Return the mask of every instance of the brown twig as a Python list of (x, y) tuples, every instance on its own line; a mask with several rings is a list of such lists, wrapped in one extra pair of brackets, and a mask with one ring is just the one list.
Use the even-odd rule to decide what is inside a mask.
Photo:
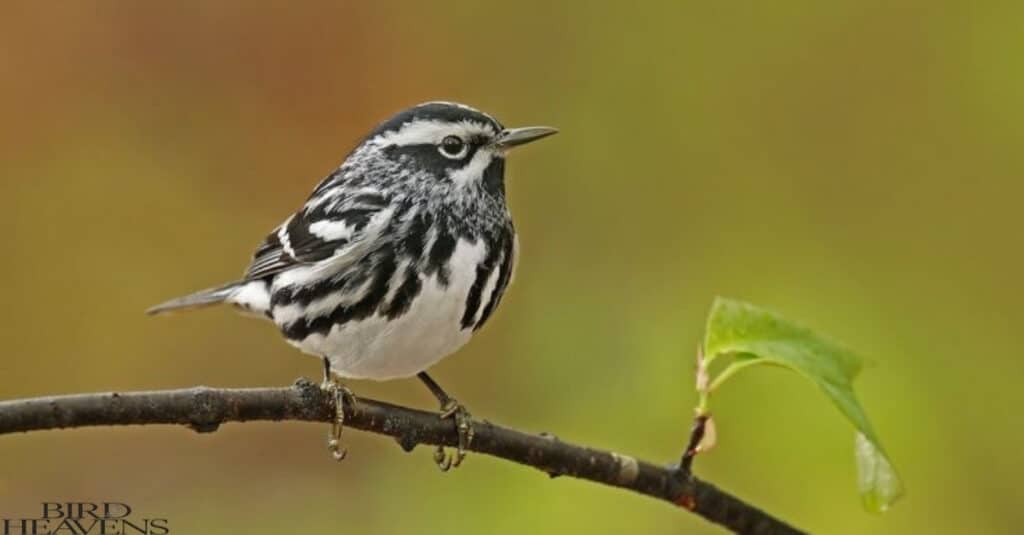
[[(274, 388), (222, 389), (205, 387), (147, 392), (85, 394), (5, 401), (0, 402), (0, 434), (90, 426), (165, 424), (185, 425), (199, 432), (213, 432), (223, 423), (265, 420), (331, 421), (334, 413), (333, 398), (307, 379), (300, 379), (292, 387)], [(499, 426), (485, 421), (474, 421), (475, 434), (470, 450), (534, 467), (550, 475), (565, 475), (630, 490), (675, 504), (738, 533), (763, 534), (793, 534), (801, 532), (755, 507), (678, 468), (657, 466), (622, 454), (566, 443), (548, 434), (534, 435)], [(457, 442), (457, 433), (451, 421), (440, 419), (437, 414), (366, 399), (345, 406), (345, 426), (394, 437), (406, 451), (420, 444), (454, 446)]]
[(704, 437), (706, 424), (710, 416), (706, 414), (702, 414), (695, 417), (689, 441), (680, 461), (680, 469), (685, 473), (691, 473), (692, 463), (694, 458), (698, 452), (698, 448)]

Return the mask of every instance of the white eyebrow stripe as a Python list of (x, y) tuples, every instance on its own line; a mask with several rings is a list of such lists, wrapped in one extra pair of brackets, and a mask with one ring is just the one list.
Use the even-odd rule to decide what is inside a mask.
[(405, 123), (399, 130), (386, 132), (375, 137), (372, 141), (376, 144), (382, 146), (404, 146), (422, 144), (437, 144), (447, 135), (456, 135), (465, 139), (480, 135), (491, 137), (497, 134), (491, 126), (481, 122), (469, 120), (453, 122), (420, 119)]

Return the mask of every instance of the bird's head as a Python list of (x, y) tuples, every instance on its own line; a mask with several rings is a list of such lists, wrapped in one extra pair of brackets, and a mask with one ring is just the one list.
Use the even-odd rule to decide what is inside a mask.
[(506, 154), (510, 149), (554, 134), (558, 130), (548, 127), (506, 128), (491, 116), (468, 106), (449, 102), (428, 102), (402, 111), (378, 126), (365, 140), (360, 148), (379, 154), (413, 174), (421, 175), (425, 173), (434, 180), (446, 181), (455, 186), (478, 186), (491, 193), (503, 193), (504, 162)]

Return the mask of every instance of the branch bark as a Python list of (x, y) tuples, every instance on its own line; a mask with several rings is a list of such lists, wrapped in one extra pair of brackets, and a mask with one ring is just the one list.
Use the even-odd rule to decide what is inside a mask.
[[(0, 434), (92, 426), (160, 424), (174, 424), (187, 426), (198, 432), (212, 432), (225, 422), (302, 420), (328, 423), (334, 416), (333, 398), (307, 379), (300, 379), (291, 387), (271, 388), (221, 389), (207, 387), (147, 392), (84, 394), (4, 401), (0, 402)], [(797, 534), (801, 531), (732, 495), (675, 467), (662, 467), (621, 454), (567, 443), (549, 434), (533, 435), (483, 421), (474, 421), (475, 434), (470, 450), (534, 467), (550, 475), (575, 477), (629, 490), (672, 503), (738, 533), (761, 534)], [(451, 420), (441, 420), (437, 414), (362, 398), (345, 408), (345, 426), (394, 437), (405, 451), (409, 451), (419, 444), (455, 446), (457, 435)]]

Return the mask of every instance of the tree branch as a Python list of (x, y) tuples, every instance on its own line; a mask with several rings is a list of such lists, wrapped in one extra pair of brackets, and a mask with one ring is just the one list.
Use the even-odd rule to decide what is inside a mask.
[[(172, 424), (185, 425), (198, 432), (213, 432), (224, 422), (299, 420), (304, 421), (330, 422), (334, 413), (333, 399), (316, 385), (301, 378), (290, 388), (219, 389), (206, 387), (164, 391), (85, 394), (5, 401), (0, 402), (0, 434), (41, 430), (106, 425)], [(481, 421), (474, 421), (475, 434), (470, 450), (537, 468), (553, 477), (565, 475), (630, 490), (675, 504), (738, 533), (763, 534), (796, 534), (800, 531), (685, 471), (672, 467), (661, 467), (622, 454), (566, 443), (549, 434), (533, 435)], [(455, 446), (458, 436), (451, 421), (440, 419), (437, 414), (360, 398), (356, 403), (345, 407), (345, 426), (394, 437), (405, 451), (409, 451), (419, 444)]]

